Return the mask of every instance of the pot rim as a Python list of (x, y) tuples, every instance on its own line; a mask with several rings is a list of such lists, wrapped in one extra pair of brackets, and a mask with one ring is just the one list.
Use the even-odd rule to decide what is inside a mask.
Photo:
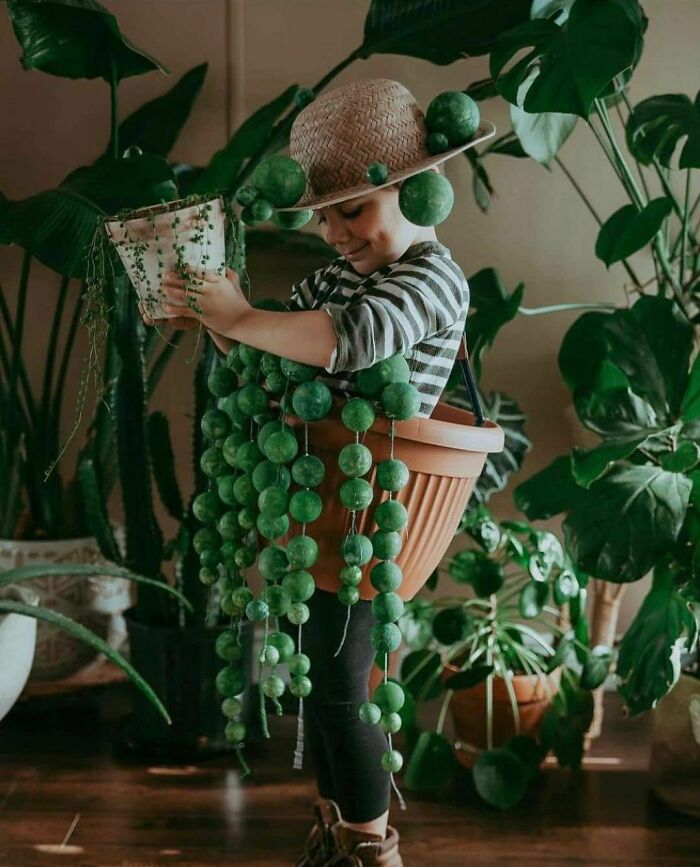
[[(501, 427), (491, 420), (485, 419), (482, 427), (475, 424), (476, 418), (473, 412), (439, 401), (433, 411), (434, 415), (428, 418), (422, 417), (394, 422), (394, 431), (397, 438), (430, 445), (442, 446), (463, 451), (490, 453), (502, 451), (504, 443), (504, 433)], [(334, 404), (329, 415), (324, 420), (308, 422), (309, 430), (315, 430), (321, 433), (331, 427), (335, 427), (340, 420), (341, 400), (338, 396), (333, 395)], [(379, 415), (366, 433), (389, 434), (391, 427), (391, 420)], [(295, 415), (291, 414), (286, 417), (288, 422), (294, 426), (304, 424), (303, 420)]]
[(146, 218), (151, 215), (158, 216), (165, 214), (173, 214), (190, 210), (198, 207), (203, 204), (212, 203), (219, 201), (223, 207), (223, 195), (203, 194), (201, 200), (185, 204), (187, 196), (170, 202), (159, 203), (155, 205), (145, 206), (128, 211), (116, 220), (113, 215), (105, 218), (104, 222), (108, 225), (117, 225), (122, 222), (127, 223), (133, 220), (137, 220)]

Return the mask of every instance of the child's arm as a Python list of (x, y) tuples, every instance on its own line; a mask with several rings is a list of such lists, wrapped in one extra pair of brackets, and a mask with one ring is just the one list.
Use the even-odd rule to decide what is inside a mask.
[(325, 310), (289, 312), (268, 311), (249, 307), (235, 321), (225, 336), (286, 358), (314, 366), (323, 367), (329, 366), (332, 354), (336, 347), (336, 336), (330, 317)]

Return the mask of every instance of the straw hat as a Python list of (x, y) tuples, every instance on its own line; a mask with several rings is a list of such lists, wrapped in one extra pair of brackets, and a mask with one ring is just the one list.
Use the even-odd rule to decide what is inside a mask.
[[(302, 198), (292, 207), (278, 209), (285, 212), (319, 208), (364, 195), (395, 183), (437, 165), (495, 135), (495, 126), (489, 121), (482, 121), (474, 136), (466, 143), (437, 154), (430, 154), (427, 149), (427, 133), (424, 114), (407, 88), (397, 81), (386, 79), (368, 79), (350, 83), (320, 95), (296, 116), (290, 134), (290, 154), (303, 168), (307, 178), (307, 186)], [(384, 183), (375, 185), (368, 181), (366, 173), (368, 167), (373, 161), (387, 165), (388, 175)]]

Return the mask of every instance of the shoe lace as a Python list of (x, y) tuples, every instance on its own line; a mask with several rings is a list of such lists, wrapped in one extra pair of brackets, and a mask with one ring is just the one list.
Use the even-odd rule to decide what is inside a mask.
[(341, 849), (336, 852), (326, 863), (325, 867), (364, 867), (364, 863), (356, 852), (360, 849), (369, 847), (373, 845), (371, 842), (359, 842), (354, 847), (352, 853)]

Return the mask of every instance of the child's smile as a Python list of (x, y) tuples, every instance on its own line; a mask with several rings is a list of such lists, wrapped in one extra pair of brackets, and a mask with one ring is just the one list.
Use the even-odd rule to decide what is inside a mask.
[(346, 201), (319, 209), (317, 213), (322, 235), (325, 241), (336, 248), (358, 273), (369, 275), (383, 266), (398, 260), (412, 244), (426, 240), (436, 240), (434, 227), (421, 227), (411, 223), (401, 213), (398, 202), (399, 187), (392, 186)]

